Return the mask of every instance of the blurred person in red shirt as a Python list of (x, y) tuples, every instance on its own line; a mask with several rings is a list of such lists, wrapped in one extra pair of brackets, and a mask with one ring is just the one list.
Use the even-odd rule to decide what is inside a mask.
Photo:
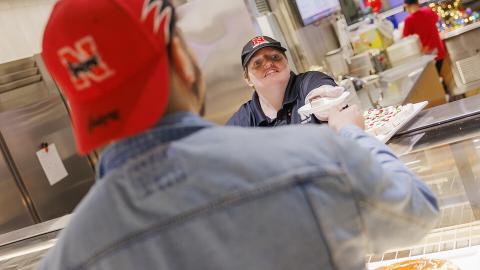
[[(404, 37), (415, 34), (419, 36), (422, 46), (422, 52), (426, 54), (436, 54), (436, 67), (439, 74), (440, 74), (445, 54), (445, 50), (443, 42), (438, 31), (437, 24), (439, 18), (437, 14), (428, 7), (421, 7), (418, 0), (404, 0), (404, 5), (405, 9), (410, 15), (406, 17), (404, 24), (403, 35)], [(449, 95), (449, 94), (444, 84), (445, 94)]]

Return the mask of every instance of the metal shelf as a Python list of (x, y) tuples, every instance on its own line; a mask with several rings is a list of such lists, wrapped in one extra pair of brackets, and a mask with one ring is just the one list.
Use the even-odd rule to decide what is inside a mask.
[(468, 224), (474, 222), (475, 218), (471, 207), (469, 203), (465, 201), (465, 203), (453, 207), (441, 208), (440, 213), (440, 218), (437, 224), (436, 228), (442, 228), (455, 226), (464, 224)]
[[(372, 255), (367, 257), (368, 268), (373, 269), (382, 266), (405, 260), (419, 258), (437, 258), (450, 260), (460, 266), (460, 263), (468, 267), (463, 269), (468, 269), (472, 260), (480, 261), (480, 220), (466, 224), (452, 226), (445, 228), (435, 229), (419, 243), (410, 247), (401, 249), (388, 251), (382, 254)], [(473, 259), (467, 256), (475, 256)], [(478, 265), (471, 265), (478, 268)], [(458, 259), (462, 256), (462, 260)]]

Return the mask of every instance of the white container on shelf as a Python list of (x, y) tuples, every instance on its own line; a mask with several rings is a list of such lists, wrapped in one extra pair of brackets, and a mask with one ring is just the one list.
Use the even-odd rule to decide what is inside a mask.
[(338, 49), (328, 52), (325, 56), (327, 66), (330, 71), (333, 75), (333, 76), (338, 78), (339, 77), (348, 74), (348, 67), (343, 53), (342, 48), (338, 48)]
[(369, 76), (374, 69), (372, 62), (371, 61), (370, 54), (368, 51), (354, 56), (350, 58), (350, 66), (349, 64), (350, 75), (361, 78)]
[(387, 48), (387, 54), (391, 64), (393, 67), (400, 65), (413, 59), (421, 56), (422, 54), (421, 44), (418, 35), (412, 35), (407, 37), (403, 38), (396, 43)]

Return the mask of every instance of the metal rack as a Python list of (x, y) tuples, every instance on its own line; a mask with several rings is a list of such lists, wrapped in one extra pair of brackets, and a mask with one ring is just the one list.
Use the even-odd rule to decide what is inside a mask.
[(391, 264), (408, 259), (425, 258), (430, 258), (447, 259), (459, 266), (463, 270), (476, 269), (480, 263), (480, 221), (470, 222), (470, 223), (447, 227), (433, 230), (430, 234), (419, 243), (408, 248), (388, 251), (379, 255), (371, 255), (367, 257), (368, 269), (375, 269), (378, 267)]

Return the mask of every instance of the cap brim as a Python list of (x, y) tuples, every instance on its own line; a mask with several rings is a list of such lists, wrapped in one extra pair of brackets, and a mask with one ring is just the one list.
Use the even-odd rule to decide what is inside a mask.
[(81, 154), (85, 154), (96, 148), (115, 140), (137, 134), (155, 125), (164, 113), (168, 102), (168, 90), (169, 84), (168, 61), (166, 56), (160, 56), (154, 63), (148, 64), (131, 77), (125, 80), (123, 84), (109, 91), (109, 93), (88, 101), (84, 101), (77, 103), (69, 103), (71, 114), (78, 150)]
[(258, 50), (268, 47), (271, 47), (276, 48), (284, 52), (286, 51), (286, 48), (285, 48), (280, 45), (269, 43), (264, 43), (266, 44), (261, 44), (254, 48), (252, 52), (249, 54), (247, 56), (244, 60), (242, 64), (244, 68), (247, 65), (250, 60)]

